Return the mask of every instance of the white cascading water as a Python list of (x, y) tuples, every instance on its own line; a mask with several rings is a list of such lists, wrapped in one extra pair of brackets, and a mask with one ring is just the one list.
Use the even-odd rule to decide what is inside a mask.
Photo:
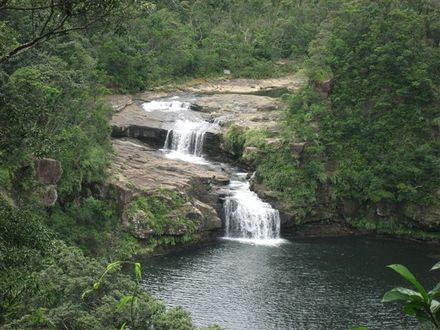
[(249, 181), (246, 179), (247, 173), (236, 173), (235, 177), (229, 183), (230, 195), (226, 199), (224, 203), (224, 209), (226, 238), (257, 244), (278, 244), (284, 241), (280, 237), (280, 216), (278, 210), (271, 207), (271, 205), (262, 201), (255, 192), (251, 191)]
[(191, 103), (184, 101), (179, 101), (180, 97), (176, 96), (169, 99), (155, 100), (143, 104), (142, 107), (147, 112), (159, 112), (175, 114), (175, 120), (172, 128), (168, 130), (164, 145), (162, 150), (166, 152), (166, 158), (175, 159), (198, 164), (209, 164), (202, 156), (203, 148), (206, 132), (211, 128), (219, 127), (217, 122), (210, 123), (201, 118), (199, 114), (190, 111)]
[(188, 110), (190, 108), (190, 104), (189, 102), (185, 102), (177, 101), (178, 97), (174, 97), (169, 100), (154, 100), (150, 102), (144, 103), (142, 106), (143, 108), (146, 112), (161, 111), (169, 112), (184, 111)]
[(204, 121), (197, 122), (185, 120), (177, 120), (172, 130), (169, 130), (164, 144), (164, 149), (169, 149), (181, 154), (191, 155), (197, 157), (201, 157), (203, 150), (203, 144), (206, 132), (214, 125)]
[[(277, 245), (286, 241), (280, 237), (280, 213), (269, 204), (262, 201), (257, 194), (250, 190), (250, 183), (246, 178), (248, 173), (235, 173), (229, 184), (229, 194), (224, 201), (224, 209), (226, 232), (225, 239), (236, 240), (240, 242), (267, 245)], [(156, 111), (177, 113), (178, 120), (174, 121), (173, 127), (168, 131), (163, 149), (167, 153), (166, 157), (198, 164), (210, 164), (203, 157), (203, 145), (206, 133), (210, 128), (219, 128), (219, 121), (215, 120), (212, 124), (196, 115), (192, 116), (190, 109), (191, 103), (177, 101), (178, 96), (170, 99), (154, 101), (143, 104), (144, 110), (148, 112)], [(186, 119), (188, 114), (191, 120)]]

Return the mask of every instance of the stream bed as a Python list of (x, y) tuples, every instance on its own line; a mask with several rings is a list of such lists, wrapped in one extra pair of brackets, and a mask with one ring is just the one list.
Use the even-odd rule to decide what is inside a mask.
[(373, 329), (417, 329), (417, 322), (404, 316), (399, 306), (395, 304), (383, 304), (380, 300), (386, 291), (396, 286), (408, 286), (399, 276), (385, 266), (392, 263), (401, 263), (407, 265), (423, 283), (430, 287), (439, 275), (428, 271), (439, 258), (440, 248), (409, 242), (373, 239), (364, 237), (298, 240), (286, 236), (286, 242), (277, 246), (246, 244), (240, 242), (220, 239), (211, 245), (148, 259), (144, 263), (144, 287), (160, 298), (169, 306), (181, 305), (192, 314), (192, 318), (198, 326), (216, 323), (227, 329), (348, 329), (352, 326), (363, 325)]

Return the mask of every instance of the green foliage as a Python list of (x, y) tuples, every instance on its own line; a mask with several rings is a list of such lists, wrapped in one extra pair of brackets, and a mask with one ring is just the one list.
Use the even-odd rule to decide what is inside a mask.
[(331, 110), (321, 117), (321, 135), (324, 143), (331, 148), (330, 155), (340, 161), (336, 175), (342, 180), (337, 188), (340, 195), (375, 202), (381, 201), (434, 203), (433, 192), (439, 184), (438, 177), (432, 176), (439, 168), (440, 145), (433, 135), (431, 123), (438, 114), (439, 96), (438, 91), (439, 49), (433, 46), (432, 34), (436, 29), (426, 24), (434, 17), (440, 17), (439, 10), (425, 1), (421, 2), (433, 11), (428, 13), (409, 2), (388, 0), (374, 3), (363, 1), (347, 4), (332, 23), (329, 37), (322, 40), (318, 48), (311, 47), (312, 57), (324, 47), (326, 51), (324, 59), (319, 55), (320, 62), (314, 64), (318, 67), (324, 65), (334, 78), (334, 86), (331, 98)]
[(0, 132), (1, 162), (7, 165), (12, 177), (24, 167), (29, 166), (36, 157), (52, 157), (61, 161), (64, 171), (64, 175), (59, 185), (59, 190), (62, 198), (64, 194), (79, 193), (82, 182), (99, 181), (105, 176), (104, 170), (106, 165), (110, 148), (108, 120), (111, 111), (96, 97), (100, 92), (90, 87), (91, 81), (87, 83), (88, 73), (71, 68), (67, 63), (56, 57), (51, 57), (50, 63), (19, 68), (9, 77), (6, 84), (0, 87)]
[[(158, 329), (194, 329), (189, 316), (185, 313), (174, 312), (166, 309), (164, 305), (144, 290), (138, 290), (136, 294), (137, 310), (142, 312), (132, 314), (129, 308), (116, 308), (122, 299), (134, 292), (139, 285), (140, 278), (137, 270), (133, 280), (128, 276), (115, 272), (121, 264), (117, 262), (104, 267), (94, 260), (85, 257), (76, 248), (69, 248), (58, 241), (51, 249), (51, 255), (45, 258), (40, 265), (30, 271), (35, 285), (30, 291), (17, 297), (18, 303), (14, 306), (8, 308), (3, 329), (33, 329), (38, 328), (57, 329), (65, 327), (73, 329), (119, 329), (123, 323), (130, 324), (134, 321), (137, 329), (148, 329), (152, 327)], [(84, 295), (84, 299), (80, 298), (82, 294), (88, 287), (94, 287), (94, 292)], [(96, 283), (96, 279), (105, 272), (107, 274)], [(134, 267), (139, 270), (139, 265)]]
[(36, 259), (40, 258), (51, 246), (52, 233), (42, 224), (42, 216), (36, 210), (30, 209), (18, 209), (8, 204), (0, 198), (0, 270), (6, 269), (13, 266), (31, 263)]
[(232, 124), (231, 127), (230, 125), (224, 135), (224, 146), (227, 151), (231, 154), (236, 156), (240, 156), (243, 152), (244, 146), (246, 139), (244, 135), (244, 129), (236, 125)]
[(52, 240), (53, 236), (51, 232), (42, 224), (42, 217), (34, 210), (17, 209), (10, 205), (0, 198), (0, 323), (1, 325), (10, 311), (20, 306), (20, 297), (27, 294), (35, 288), (36, 284), (32, 275), (29, 274), (29, 269), (37, 264), (41, 258), (49, 254), (53, 244)]
[[(142, 221), (142, 225), (153, 230), (154, 236), (150, 238), (148, 243), (153, 247), (160, 246), (173, 246), (179, 243), (186, 243), (194, 239), (197, 227), (197, 223), (182, 216), (180, 209), (186, 201), (185, 197), (172, 191), (163, 190), (155, 194), (147, 196), (140, 196), (133, 201), (128, 210), (127, 215), (132, 221)], [(184, 227), (185, 234), (176, 236), (171, 233), (178, 232)]]
[[(308, 87), (285, 99), (291, 104), (282, 134), (282, 144), (270, 148), (264, 157), (256, 162), (257, 174), (261, 181), (277, 193), (282, 201), (290, 201), (290, 209), (295, 210), (299, 205), (304, 216), (312, 208), (323, 184), (329, 186), (330, 211), (346, 200), (352, 200), (363, 206), (357, 216), (364, 217), (363, 210), (375, 208), (378, 203), (392, 205), (395, 209), (393, 217), (401, 222), (395, 226), (395, 231), (409, 233), (414, 232), (412, 228), (407, 228), (409, 214), (398, 210), (409, 209), (413, 204), (422, 207), (438, 207), (440, 203), (437, 193), (440, 177), (432, 174), (440, 172), (440, 147), (437, 122), (440, 99), (439, 25), (435, 22), (440, 21), (440, 8), (431, 1), (416, 2), (387, 0), (378, 2), (362, 1), (351, 1), (344, 3), (340, 9), (328, 16), (315, 40), (309, 44), (309, 55), (306, 65), (311, 81)], [(330, 97), (326, 98), (319, 93), (326, 79), (331, 90)], [(299, 156), (290, 148), (298, 143), (306, 143), (304, 152)], [(369, 221), (364, 228), (377, 228)]]
[[(440, 304), (436, 299), (440, 294), (440, 282), (431, 291), (427, 292), (426, 290), (409, 270), (405, 266), (398, 264), (394, 264), (388, 266), (400, 275), (417, 289), (415, 290), (399, 287), (393, 289), (385, 293), (382, 302), (391, 302), (398, 301), (404, 304), (403, 311), (408, 315), (417, 318), (422, 323), (428, 323), (440, 329), (440, 324), (439, 320), (440, 316)], [(439, 267), (436, 263), (431, 270), (435, 270)]]
[[(136, 91), (160, 84), (172, 82), (177, 78), (208, 76), (222, 74), (224, 69), (229, 69), (235, 77), (263, 78), (290, 72), (293, 66), (276, 63), (281, 59), (288, 59), (288, 63), (298, 63), (307, 51), (307, 45), (318, 31), (317, 21), (322, 20), (330, 9), (338, 8), (338, 1), (320, 2), (316, 4), (305, 2), (276, 2), (265, 0), (258, 0), (253, 2), (231, 1), (224, 5), (218, 6), (202, 1), (156, 1), (148, 10), (148, 15), (133, 15), (136, 19), (119, 23), (118, 29), (111, 28), (98, 35), (93, 36), (94, 46), (98, 46), (95, 52), (99, 68), (107, 74), (108, 83), (113, 87), (122, 91)], [(265, 12), (264, 18), (260, 12)]]
[(379, 234), (381, 234), (417, 239), (423, 241), (436, 241), (440, 240), (440, 234), (436, 232), (428, 231), (420, 229), (413, 225), (406, 222), (401, 221), (401, 219), (386, 219), (374, 220), (370, 218), (364, 217), (357, 217), (353, 219), (347, 218), (346, 220), (349, 225), (353, 227), (361, 230), (365, 230)]
[(132, 245), (132, 240), (129, 234), (124, 231), (119, 221), (119, 218), (114, 206), (109, 202), (98, 200), (92, 197), (88, 197), (78, 201), (73, 201), (62, 206), (55, 206), (46, 221), (47, 225), (58, 234), (58, 237), (62, 239), (67, 243), (80, 247), (85, 254), (95, 256), (124, 257), (130, 256), (137, 248), (136, 244)]

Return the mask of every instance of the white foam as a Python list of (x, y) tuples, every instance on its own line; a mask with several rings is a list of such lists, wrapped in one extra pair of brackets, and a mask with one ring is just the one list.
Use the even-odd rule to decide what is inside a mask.
[(207, 165), (210, 163), (203, 158), (204, 157), (195, 156), (191, 154), (184, 153), (176, 150), (160, 149), (165, 153), (165, 157), (169, 159), (178, 160), (195, 164), (202, 165)]
[(178, 101), (174, 99), (174, 98), (170, 100), (156, 100), (149, 102), (143, 103), (142, 105), (143, 109), (147, 112), (159, 111), (166, 112), (174, 112), (185, 111), (189, 110), (191, 103)]
[(289, 241), (288, 240), (279, 238), (275, 239), (260, 239), (240, 238), (226, 237), (222, 237), (222, 239), (231, 241), (235, 241), (240, 243), (253, 245), (268, 246), (274, 246), (274, 247), (289, 243)]

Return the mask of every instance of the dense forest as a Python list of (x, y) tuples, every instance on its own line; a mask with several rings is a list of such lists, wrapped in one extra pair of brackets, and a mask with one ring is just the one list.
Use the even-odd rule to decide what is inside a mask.
[[(283, 95), (283, 101), (288, 105), (277, 145), (267, 144), (261, 132), (244, 131), (232, 125), (224, 138), (239, 160), (255, 169), (258, 183), (274, 190), (276, 202), (293, 211), (296, 225), (314, 216), (325, 198), (326, 211), (354, 227), (381, 232), (438, 240), (440, 220), (440, 3), (435, 0), (401, 1), (333, 0), (329, 1), (273, 0), (166, 0), (162, 1), (0, 0), (0, 326), (6, 329), (112, 329), (129, 327), (133, 329), (194, 329), (189, 313), (180, 308), (168, 309), (146, 291), (138, 292), (131, 268), (119, 273), (123, 265), (116, 264), (92, 293), (82, 295), (105, 272), (107, 263), (127, 259), (147, 249), (121, 227), (116, 204), (93, 194), (94, 186), (107, 182), (112, 155), (110, 119), (113, 111), (104, 100), (109, 94), (137, 92), (167, 84), (177, 84), (194, 78), (219, 76), (229, 69), (234, 77), (265, 78), (285, 75), (300, 71), (308, 77), (308, 83), (297, 93)], [(53, 183), (43, 182), (36, 177), (43, 158), (56, 159), (62, 166), (62, 174), (54, 192)], [(133, 291), (137, 291), (135, 308), (118, 307), (118, 303)], [(250, 146), (259, 146), (260, 152), (248, 156), (245, 149)], [(305, 146), (301, 157), (291, 149), (299, 143)]]

